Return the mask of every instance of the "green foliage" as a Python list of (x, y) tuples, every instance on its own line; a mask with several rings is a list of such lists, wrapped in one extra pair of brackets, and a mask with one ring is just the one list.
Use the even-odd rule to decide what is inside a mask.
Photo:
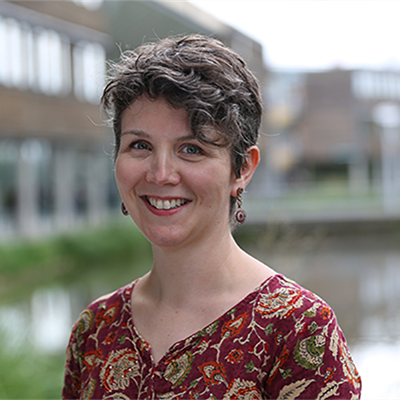
[(27, 346), (23, 346), (17, 349), (11, 349), (0, 339), (0, 399), (55, 399), (60, 398), (63, 378), (63, 369), (66, 358), (62, 355), (55, 355), (39, 354)]
[(38, 287), (57, 284), (66, 285), (78, 282), (86, 287), (89, 294), (95, 286), (101, 288), (95, 291), (115, 289), (119, 285), (125, 284), (147, 271), (151, 266), (151, 249), (150, 245), (133, 223), (128, 224), (118, 224), (100, 229), (55, 237), (44, 241), (9, 244), (0, 246), (0, 302), (10, 302), (27, 297), (34, 290)]

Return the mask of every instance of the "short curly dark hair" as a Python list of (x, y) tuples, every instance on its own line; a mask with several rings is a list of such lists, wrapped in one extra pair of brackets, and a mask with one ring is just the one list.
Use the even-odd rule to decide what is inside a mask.
[[(247, 67), (245, 61), (236, 53), (214, 38), (198, 35), (188, 36), (162, 39), (158, 42), (143, 45), (133, 51), (128, 51), (122, 54), (120, 63), (111, 63), (108, 83), (104, 90), (101, 101), (103, 108), (111, 120), (115, 136), (114, 159), (118, 156), (121, 137), (121, 118), (123, 111), (143, 94), (153, 99), (163, 98), (175, 108), (183, 108), (187, 111), (191, 129), (194, 135), (199, 141), (230, 148), (232, 164), (236, 177), (240, 177), (240, 172), (246, 156), (246, 149), (257, 143), (262, 113), (262, 103), (259, 85), (256, 78)], [(206, 136), (206, 127), (213, 127), (219, 134), (217, 139)]]

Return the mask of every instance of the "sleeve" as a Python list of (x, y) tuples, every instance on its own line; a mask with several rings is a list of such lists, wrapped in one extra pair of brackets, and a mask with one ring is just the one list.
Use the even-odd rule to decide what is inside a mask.
[(74, 325), (69, 341), (66, 352), (66, 363), (64, 371), (64, 384), (62, 392), (62, 399), (79, 399), (82, 385), (83, 355), (85, 353), (86, 339), (87, 335), (94, 324), (94, 312), (88, 308), (80, 314), (78, 321)]
[(73, 335), (71, 335), (66, 352), (66, 362), (64, 372), (64, 384), (62, 394), (62, 399), (75, 399), (79, 398), (80, 378), (80, 368), (78, 363), (73, 353), (73, 348), (74, 344)]
[(328, 305), (319, 299), (312, 302), (305, 302), (306, 307), (302, 307), (293, 314), (290, 319), (293, 324), (288, 325), (288, 320), (281, 322), (282, 331), (280, 336), (282, 340), (277, 349), (273, 365), (266, 380), (266, 392), (270, 394), (272, 399), (344, 399), (355, 400), (360, 398), (361, 392), (361, 379), (353, 361), (343, 334), (338, 324), (333, 311)]

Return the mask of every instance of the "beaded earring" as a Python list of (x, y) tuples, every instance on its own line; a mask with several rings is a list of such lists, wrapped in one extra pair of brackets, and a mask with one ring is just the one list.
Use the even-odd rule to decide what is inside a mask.
[(121, 211), (124, 216), (128, 216), (129, 214), (128, 210), (127, 210), (125, 205), (122, 201), (121, 206)]
[(242, 194), (244, 190), (243, 188), (238, 188), (237, 193), (237, 209), (234, 215), (235, 220), (237, 224), (243, 224), (245, 221), (246, 217), (246, 213), (242, 208), (241, 209), (243, 200), (242, 199)]

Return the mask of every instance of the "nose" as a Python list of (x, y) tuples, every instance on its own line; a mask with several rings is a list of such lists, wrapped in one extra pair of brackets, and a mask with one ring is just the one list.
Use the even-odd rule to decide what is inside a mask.
[(149, 183), (153, 183), (161, 186), (166, 185), (177, 185), (180, 181), (180, 175), (177, 169), (176, 161), (174, 160), (172, 155), (167, 154), (167, 152), (162, 152), (154, 155), (151, 161), (149, 170), (146, 175), (146, 178)]

